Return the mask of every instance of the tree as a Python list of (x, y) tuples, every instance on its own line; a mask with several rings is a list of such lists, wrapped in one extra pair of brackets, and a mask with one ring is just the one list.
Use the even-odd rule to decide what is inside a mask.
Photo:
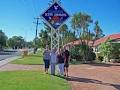
[(110, 55), (112, 54), (113, 48), (111, 42), (111, 40), (109, 40), (106, 42), (101, 44), (100, 47), (100, 53), (102, 53), (105, 59), (105, 61), (109, 61), (110, 59)]
[(47, 31), (45, 30), (41, 30), (40, 34), (39, 32), (40, 41), (42, 45), (41, 45), (44, 49), (46, 45), (50, 45), (50, 36), (49, 36)]
[(87, 15), (89, 14), (78, 12), (80, 13), (76, 13), (73, 15), (72, 22), (72, 27), (75, 31), (76, 29), (79, 37), (82, 35), (84, 36), (85, 32), (87, 32), (89, 25), (89, 23), (93, 22), (92, 21), (91, 16)]
[(7, 41), (8, 48), (9, 47), (14, 48), (15, 44), (14, 40), (11, 38), (10, 37)]
[(1, 29), (0, 32), (0, 50), (4, 49), (2, 48), (6, 46), (7, 37), (3, 31)]
[(17, 49), (25, 47), (25, 41), (22, 36), (14, 36), (11, 38), (9, 38), (7, 42), (8, 46), (14, 49)]
[[(86, 36), (89, 34), (85, 32), (89, 32), (88, 29), (89, 25), (92, 21), (91, 16), (85, 13), (83, 13), (79, 12), (79, 13), (74, 14), (72, 18), (72, 27), (76, 32), (77, 30), (77, 35), (79, 39), (80, 37), (81, 43), (82, 45), (86, 46), (86, 37)], [(87, 51), (86, 47), (85, 47), (83, 51), (84, 51), (84, 59), (85, 61), (85, 57), (87, 56), (86, 50)]]
[(100, 28), (99, 23), (97, 20), (95, 23), (94, 33), (95, 31), (95, 40), (98, 39), (99, 39), (105, 36), (103, 33), (103, 30)]
[(30, 48), (34, 48), (34, 44), (33, 41), (28, 41), (30, 42), (26, 42), (26, 47)]
[(63, 44), (66, 44), (70, 42), (72, 42), (76, 40), (77, 40), (77, 39), (74, 33), (70, 31), (66, 31), (65, 34), (64, 38), (63, 38), (65, 43)]

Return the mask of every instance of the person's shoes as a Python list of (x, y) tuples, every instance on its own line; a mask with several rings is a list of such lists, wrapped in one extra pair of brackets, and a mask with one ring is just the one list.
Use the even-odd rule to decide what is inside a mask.
[(56, 75), (54, 74), (50, 74), (54, 76)]
[(66, 77), (69, 77), (69, 75), (66, 75)]

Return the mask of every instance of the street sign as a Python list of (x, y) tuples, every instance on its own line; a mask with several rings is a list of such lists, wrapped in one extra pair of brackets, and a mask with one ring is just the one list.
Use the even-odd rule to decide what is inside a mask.
[(57, 30), (61, 27), (64, 22), (69, 18), (69, 14), (56, 2), (52, 4), (42, 15), (43, 19), (47, 22), (52, 29)]

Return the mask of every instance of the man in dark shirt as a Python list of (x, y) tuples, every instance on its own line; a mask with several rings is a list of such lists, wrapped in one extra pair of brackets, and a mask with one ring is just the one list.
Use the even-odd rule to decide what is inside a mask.
[(70, 57), (70, 53), (65, 47), (64, 50), (65, 59), (64, 63), (65, 75), (66, 76), (68, 77), (68, 73), (69, 63)]

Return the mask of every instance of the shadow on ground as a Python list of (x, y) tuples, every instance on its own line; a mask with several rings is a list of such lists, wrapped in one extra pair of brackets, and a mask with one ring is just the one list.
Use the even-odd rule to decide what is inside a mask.
[(45, 64), (26, 64), (29, 65), (34, 65), (39, 66), (37, 65), (43, 66)]
[(116, 84), (106, 83), (98, 80), (85, 78), (74, 77), (72, 76), (66, 79), (69, 81), (73, 81), (77, 82), (90, 83), (99, 84), (108, 86), (112, 86), (118, 90), (120, 90), (120, 84)]
[(97, 63), (92, 63), (94, 64), (87, 64), (93, 66), (106, 67), (116, 66), (120, 66), (119, 62), (117, 65), (117, 63), (115, 64), (111, 64), (99, 63), (95, 64)]
[(79, 65), (83, 64), (88, 65), (101, 67), (107, 67), (116, 66), (120, 66), (120, 63), (99, 63), (91, 62), (85, 63), (81, 61), (71, 61), (70, 64), (73, 65)]

